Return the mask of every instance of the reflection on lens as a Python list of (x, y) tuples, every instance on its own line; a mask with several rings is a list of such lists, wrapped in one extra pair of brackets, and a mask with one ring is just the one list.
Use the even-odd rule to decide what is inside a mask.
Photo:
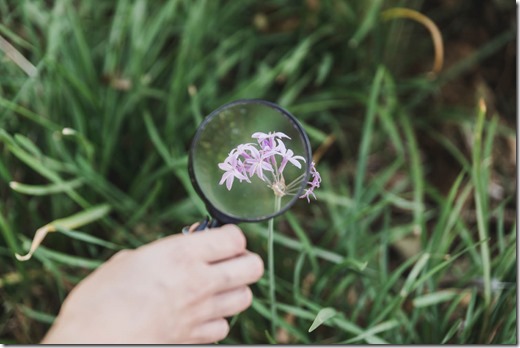
[(297, 200), (308, 180), (311, 157), (308, 139), (298, 122), (288, 113), (274, 104), (258, 100), (243, 100), (228, 104), (218, 109), (208, 116), (200, 127), (195, 136), (190, 155), (190, 169), (198, 192), (210, 207), (227, 216), (238, 221), (257, 221), (269, 218), (284, 211)]

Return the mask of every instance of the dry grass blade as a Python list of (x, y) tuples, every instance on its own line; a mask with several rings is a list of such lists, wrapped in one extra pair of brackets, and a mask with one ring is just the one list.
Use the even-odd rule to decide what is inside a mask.
[(406, 8), (393, 8), (383, 12), (382, 17), (386, 20), (397, 18), (409, 18), (421, 24), (427, 28), (431, 35), (435, 51), (435, 58), (431, 74), (435, 75), (439, 74), (442, 69), (444, 58), (444, 46), (441, 32), (436, 24), (429, 18), (420, 12)]
[(4, 38), (0, 35), (0, 50), (4, 52), (6, 55), (8, 57), (21, 69), (30, 77), (34, 77), (37, 76), (37, 68), (28, 60), (10, 43)]

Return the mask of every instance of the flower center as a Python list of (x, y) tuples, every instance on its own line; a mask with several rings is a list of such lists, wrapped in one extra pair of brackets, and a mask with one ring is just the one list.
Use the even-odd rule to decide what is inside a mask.
[(282, 176), (282, 178), (278, 181), (274, 182), (271, 186), (271, 188), (276, 196), (283, 197), (286, 193), (286, 188), (285, 181)]

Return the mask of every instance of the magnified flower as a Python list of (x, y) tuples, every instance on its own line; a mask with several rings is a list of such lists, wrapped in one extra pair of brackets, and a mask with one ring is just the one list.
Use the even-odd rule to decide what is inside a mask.
[(259, 142), (261, 142), (265, 140), (272, 140), (275, 138), (285, 138), (292, 139), (284, 133), (282, 132), (271, 132), (267, 133), (259, 132), (254, 132), (251, 137), (254, 138), (258, 139)]
[(244, 158), (248, 158), (250, 157), (247, 152), (257, 151), (257, 149), (255, 148), (253, 143), (247, 143), (245, 144), (241, 144), (239, 145), (234, 149), (230, 152), (230, 157), (231, 155), (236, 156), (243, 156)]
[(277, 138), (281, 139), (282, 138), (286, 138), (290, 139), (290, 137), (285, 134), (281, 132), (269, 132), (268, 134), (261, 132), (256, 132), (252, 134), (251, 138), (256, 138), (258, 142), (262, 148), (262, 150), (269, 150), (274, 148), (275, 146), (275, 139)]
[(245, 161), (248, 166), (248, 172), (251, 177), (256, 174), (261, 180), (265, 181), (263, 171), (265, 170), (273, 172), (274, 170), (271, 164), (267, 162), (265, 154), (261, 154), (261, 153), (257, 151), (252, 153), (255, 155)]
[(282, 161), (279, 168), (279, 172), (282, 173), (287, 163), (289, 162), (295, 166), (300, 169), (302, 165), (297, 161), (301, 161), (305, 162), (305, 159), (301, 156), (294, 156), (294, 152), (291, 150), (286, 148), (283, 142), (284, 141), (278, 140), (278, 144), (276, 148), (275, 149), (277, 154), (281, 156), (282, 156)]
[(223, 163), (218, 164), (219, 168), (225, 171), (219, 183), (221, 186), (225, 182), (228, 190), (230, 190), (232, 186), (233, 182), (235, 178), (239, 179), (240, 181), (244, 180), (250, 182), (248, 177), (242, 173), (241, 166), (243, 169), (243, 165), (239, 159), (233, 156), (229, 156)]
[[(301, 164), (306, 162), (305, 158), (299, 155), (295, 155), (294, 151), (286, 147), (282, 139), (290, 137), (281, 132), (271, 132), (267, 133), (259, 132), (252, 133), (252, 138), (257, 139), (258, 144), (252, 143), (241, 144), (231, 150), (228, 156), (223, 162), (218, 164), (219, 168), (224, 171), (224, 173), (219, 183), (221, 185), (225, 183), (228, 190), (231, 190), (235, 178), (241, 182), (244, 181), (250, 183), (252, 178), (256, 176), (267, 184), (273, 191), (276, 196), (295, 195), (299, 186), (304, 178), (304, 174), (287, 184), (283, 175), (284, 170), (289, 163), (299, 169), (303, 168)], [(310, 185), (299, 198), (305, 198), (310, 202), (311, 194), (315, 199), (314, 189), (319, 187), (321, 182), (321, 178), (312, 161), (310, 169), (312, 180), (306, 184)]]

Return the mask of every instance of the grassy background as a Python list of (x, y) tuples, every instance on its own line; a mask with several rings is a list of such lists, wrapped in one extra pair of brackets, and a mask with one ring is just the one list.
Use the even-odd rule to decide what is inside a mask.
[[(393, 0), (349, 1), (329, 0), (285, 1), (76, 1), (0, 0), (0, 35), (33, 64), (21, 69), (22, 58), (13, 55), (3, 40), (0, 55), (0, 343), (36, 343), (43, 337), (70, 288), (120, 248), (131, 248), (172, 233), (201, 218), (206, 210), (190, 185), (187, 169), (187, 151), (191, 138), (203, 117), (224, 103), (241, 98), (262, 98), (282, 105), (301, 120), (309, 134), (323, 182), (312, 205), (302, 201), (275, 222), (275, 239), (279, 333), (270, 338), (266, 333), (270, 325), (266, 277), (254, 286), (254, 306), (233, 320), (231, 333), (224, 343), (391, 343), (395, 344), (474, 343), (517, 343), (516, 292), (516, 9), (513, 1), (447, 1)], [(431, 39), (425, 27), (408, 19), (382, 20), (381, 12), (392, 7), (414, 8), (434, 20), (444, 37), (445, 62), (440, 74), (430, 74), (434, 56)], [(26, 253), (35, 230), (52, 221), (86, 211), (87, 216), (101, 206), (100, 217), (74, 231), (64, 229), (50, 234), (29, 262), (17, 262), (13, 253)], [(266, 257), (266, 224), (244, 224), (250, 249)], [(315, 331), (307, 332), (319, 312), (325, 321)]]

